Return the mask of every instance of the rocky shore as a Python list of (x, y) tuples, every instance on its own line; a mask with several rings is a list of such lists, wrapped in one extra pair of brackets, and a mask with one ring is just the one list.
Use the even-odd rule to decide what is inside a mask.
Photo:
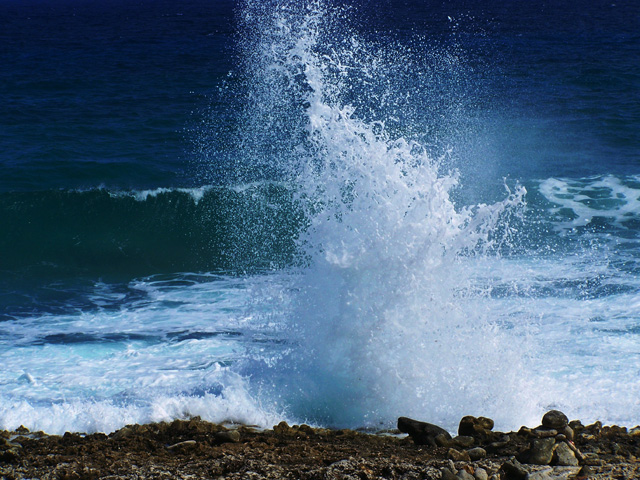
[(0, 431), (0, 480), (27, 479), (85, 480), (102, 479), (282, 479), (319, 480), (417, 479), (470, 480), (625, 479), (640, 478), (640, 427), (630, 429), (596, 423), (585, 426), (579, 421), (569, 421), (561, 412), (551, 411), (544, 416), (539, 426), (508, 433), (494, 431), (494, 421), (484, 417), (464, 417), (455, 436), (435, 425), (403, 417), (398, 419), (398, 430), (373, 434), (347, 430), (314, 429), (306, 425), (290, 426), (283, 422), (267, 431), (246, 426), (212, 424), (196, 418), (165, 423), (127, 426), (109, 435), (99, 433), (88, 435), (68, 433), (62, 436), (47, 435), (21, 428), (13, 432)]

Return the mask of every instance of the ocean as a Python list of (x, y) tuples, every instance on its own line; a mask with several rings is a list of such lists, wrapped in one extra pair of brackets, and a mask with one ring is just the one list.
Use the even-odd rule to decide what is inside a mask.
[(271, 427), (281, 421), (373, 430), (393, 427), (398, 416), (414, 417), (455, 431), (463, 415), (491, 416), (500, 431), (537, 425), (545, 410), (560, 409), (571, 418), (632, 426), (640, 424), (640, 3), (629, 1), (548, 2), (544, 1), (290, 0), (0, 0), (0, 428), (109, 433), (127, 424), (201, 416), (204, 420)]

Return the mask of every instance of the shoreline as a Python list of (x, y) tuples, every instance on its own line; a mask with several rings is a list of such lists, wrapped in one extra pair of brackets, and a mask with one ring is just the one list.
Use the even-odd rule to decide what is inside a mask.
[(569, 422), (558, 416), (548, 420), (540, 426), (507, 433), (493, 431), (493, 422), (483, 417), (465, 417), (461, 420), (458, 435), (453, 437), (435, 425), (410, 419), (399, 419), (399, 430), (365, 433), (352, 430), (333, 430), (302, 425), (290, 426), (283, 422), (267, 430), (241, 425), (229, 427), (204, 421), (197, 417), (187, 420), (127, 426), (109, 435), (103, 433), (51, 435), (20, 428), (13, 432), (0, 431), (0, 480), (36, 478), (65, 480), (125, 479), (206, 479), (269, 479), (292, 478), (305, 480), (328, 479), (388, 479), (532, 480), (583, 478), (640, 478), (640, 428), (604, 426), (598, 422), (584, 427), (579, 421)]

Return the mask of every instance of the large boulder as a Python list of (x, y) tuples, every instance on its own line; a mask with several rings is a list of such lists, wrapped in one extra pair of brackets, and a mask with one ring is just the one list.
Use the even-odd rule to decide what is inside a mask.
[(398, 428), (401, 432), (409, 434), (416, 445), (429, 445), (435, 447), (439, 445), (436, 441), (436, 437), (441, 436), (451, 441), (451, 435), (444, 429), (436, 425), (419, 421), (405, 417), (398, 417)]
[(569, 424), (568, 418), (565, 414), (557, 410), (553, 410), (546, 412), (542, 419), (542, 425), (547, 428), (561, 431)]
[(472, 436), (485, 435), (492, 430), (494, 426), (494, 422), (492, 419), (485, 417), (480, 417), (466, 416), (461, 419), (458, 430), (458, 434), (461, 436)]

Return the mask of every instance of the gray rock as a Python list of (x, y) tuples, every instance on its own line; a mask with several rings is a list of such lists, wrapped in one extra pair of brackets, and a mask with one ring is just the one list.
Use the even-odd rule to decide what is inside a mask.
[(504, 480), (525, 480), (529, 472), (527, 470), (522, 464), (515, 459), (506, 462), (501, 466), (501, 470), (505, 473)]
[(458, 477), (448, 468), (443, 468), (441, 471), (441, 480), (458, 480)]
[(434, 447), (438, 446), (435, 439), (440, 435), (441, 435), (450, 440), (451, 438), (450, 434), (445, 430), (439, 426), (424, 422), (422, 422), (405, 417), (400, 417), (398, 420), (398, 428), (401, 432), (409, 434), (416, 445), (429, 445)]
[(467, 450), (467, 453), (472, 461), (476, 461), (484, 458), (488, 455), (487, 454), (486, 450), (480, 447), (477, 447)]
[(542, 419), (542, 425), (548, 428), (556, 429), (557, 430), (561, 430), (568, 425), (568, 420), (567, 416), (563, 413), (557, 410), (551, 410), (544, 415)]
[(540, 470), (530, 473), (526, 476), (526, 480), (550, 480), (553, 478), (550, 474), (554, 471), (550, 468), (542, 470)]
[(529, 451), (527, 462), (532, 464), (543, 465), (549, 465), (552, 461), (555, 443), (555, 438), (543, 438), (541, 439), (534, 439), (531, 443), (531, 447)]
[(555, 465), (564, 466), (578, 466), (579, 462), (574, 453), (567, 443), (563, 442), (556, 443), (553, 462)]
[(474, 478), (475, 476), (475, 480), (488, 480), (488, 474), (486, 470), (480, 467), (478, 467), (477, 469), (476, 467)]
[(461, 470), (460, 470), (456, 476), (457, 479), (460, 480), (475, 480), (474, 476), (467, 472), (467, 471), (463, 469)]

